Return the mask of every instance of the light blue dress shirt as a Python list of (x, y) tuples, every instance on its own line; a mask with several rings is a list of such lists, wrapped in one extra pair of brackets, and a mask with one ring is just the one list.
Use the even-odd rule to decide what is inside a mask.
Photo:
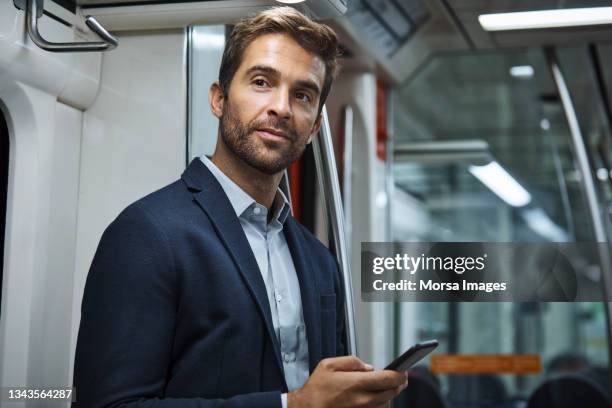
[[(258, 203), (227, 176), (206, 156), (199, 157), (216, 178), (227, 196), (238, 217), (259, 267), (267, 292), (274, 329), (279, 342), (286, 383), (290, 391), (297, 389), (305, 383), (309, 375), (308, 348), (301, 298), (300, 287), (292, 257), (283, 232), (283, 225), (290, 211), (288, 200), (279, 188), (276, 194), (273, 205), (274, 213), (269, 223), (267, 222), (268, 208)], [(281, 399), (283, 408), (287, 408), (287, 394), (282, 394)]]

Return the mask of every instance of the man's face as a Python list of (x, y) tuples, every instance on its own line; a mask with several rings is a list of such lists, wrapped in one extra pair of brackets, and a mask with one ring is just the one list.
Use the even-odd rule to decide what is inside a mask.
[(242, 62), (231, 81), (227, 99), (223, 102), (223, 109), (220, 119), (220, 132), (225, 145), (244, 162), (266, 174), (276, 174), (282, 171), (301, 156), (310, 136), (318, 130), (320, 123), (318, 112), (319, 99), (325, 76), (325, 66), (320, 57), (309, 53), (289, 36), (281, 34), (267, 34), (254, 40), (244, 51)]

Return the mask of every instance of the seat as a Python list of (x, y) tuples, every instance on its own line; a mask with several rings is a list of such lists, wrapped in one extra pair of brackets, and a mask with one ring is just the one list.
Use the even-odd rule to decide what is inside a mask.
[(595, 408), (611, 408), (612, 406), (610, 402), (605, 395), (604, 391), (593, 381), (586, 377), (574, 374), (563, 374), (546, 381), (537, 388), (529, 399), (527, 404), (527, 408), (580, 408), (584, 407)]
[(508, 397), (506, 387), (502, 380), (498, 376), (486, 374), (480, 375), (454, 375), (449, 378), (449, 389), (448, 398), (450, 405), (454, 408), (497, 408), (505, 404)]
[(408, 387), (393, 400), (393, 408), (445, 408), (446, 405), (440, 393), (431, 382), (421, 378), (410, 376)]

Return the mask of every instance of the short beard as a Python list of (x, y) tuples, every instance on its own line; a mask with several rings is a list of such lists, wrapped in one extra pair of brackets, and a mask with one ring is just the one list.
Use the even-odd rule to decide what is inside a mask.
[[(263, 173), (270, 175), (275, 175), (284, 170), (301, 156), (305, 148), (305, 144), (300, 143), (300, 138), (296, 131), (289, 126), (287, 122), (272, 117), (266, 121), (254, 121), (245, 125), (241, 123), (228, 100), (226, 98), (225, 107), (220, 119), (220, 131), (221, 137), (225, 145), (240, 159), (247, 164)], [(249, 136), (260, 128), (272, 128), (282, 130), (290, 142), (284, 146), (276, 157), (271, 157), (256, 147), (254, 143), (255, 136)]]

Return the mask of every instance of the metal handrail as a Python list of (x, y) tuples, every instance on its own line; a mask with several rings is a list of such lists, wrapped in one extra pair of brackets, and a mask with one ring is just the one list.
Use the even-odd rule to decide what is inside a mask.
[[(587, 201), (587, 205), (592, 223), (602, 269), (602, 278), (607, 329), (609, 360), (612, 361), (612, 305), (611, 301), (612, 291), (612, 271), (611, 256), (603, 219), (588, 158), (585, 142), (580, 128), (578, 118), (571, 97), (558, 61), (556, 50), (552, 48), (545, 48), (547, 62), (559, 95), (569, 128), (574, 152), (581, 175), (580, 179)], [(612, 371), (609, 379), (612, 381)]]
[(351, 259), (352, 215), (352, 207), (351, 203), (352, 191), (352, 175), (353, 171), (352, 167), (353, 159), (353, 109), (349, 106), (344, 106), (344, 138), (343, 161), (343, 199), (345, 222), (345, 235), (348, 241), (347, 250), (347, 257)]
[(102, 42), (72, 42), (56, 43), (45, 40), (39, 33), (37, 23), (44, 5), (42, 0), (40, 10), (38, 0), (26, 0), (26, 29), (32, 41), (40, 48), (52, 52), (96, 52), (112, 50), (118, 46), (118, 40), (114, 37), (92, 16), (86, 16), (86, 25), (104, 41)]
[(343, 278), (345, 297), (345, 310), (347, 333), (347, 351), (349, 355), (357, 355), (353, 297), (352, 283), (344, 227), (344, 217), (337, 171), (329, 122), (325, 105), (322, 111), (322, 123), (319, 136), (313, 139), (313, 149), (316, 167), (320, 185), (332, 229), (337, 259)]

